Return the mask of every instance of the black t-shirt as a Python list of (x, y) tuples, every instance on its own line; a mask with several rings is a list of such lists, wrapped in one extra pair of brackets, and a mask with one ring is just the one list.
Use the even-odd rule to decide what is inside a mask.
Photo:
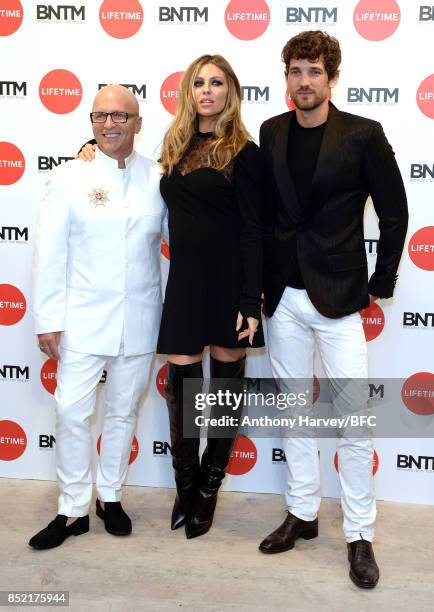
[[(302, 213), (302, 218), (308, 214), (312, 205), (313, 191), (312, 183), (326, 123), (320, 125), (312, 128), (307, 128), (303, 127), (299, 124), (295, 116), (291, 122), (289, 131), (287, 155), (287, 160), (289, 171), (293, 180), (296, 193)], [(300, 271), (297, 258), (295, 264), (289, 275), (287, 281), (288, 286), (300, 289), (304, 289), (304, 283)]]

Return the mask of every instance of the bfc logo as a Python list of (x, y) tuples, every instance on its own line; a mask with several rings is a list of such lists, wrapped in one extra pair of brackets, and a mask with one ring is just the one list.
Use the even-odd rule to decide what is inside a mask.
[(434, 374), (429, 372), (419, 372), (409, 377), (404, 383), (402, 387), (401, 394), (402, 400), (408, 410), (418, 415), (430, 415), (434, 414)]
[(81, 83), (75, 74), (65, 69), (56, 69), (47, 73), (40, 82), (39, 89), (39, 96), (42, 103), (49, 111), (58, 114), (64, 114), (69, 113), (76, 109), (81, 102), (83, 91)]
[(399, 4), (394, 0), (360, 0), (354, 10), (353, 19), (354, 26), (359, 35), (368, 40), (373, 41), (381, 41), (391, 36), (397, 29), (400, 23), (401, 16)]
[(227, 6), (225, 12), (225, 23), (227, 28), (232, 35), (240, 40), (249, 41), (257, 38), (264, 34), (270, 22), (270, 10), (265, 0), (232, 0)]
[(15, 145), (9, 142), (0, 142), (0, 185), (10, 185), (20, 180), (25, 170), (25, 161), (24, 156), (20, 149)]
[(23, 8), (21, 2), (18, 0), (2, 0), (0, 11), (0, 36), (8, 36), (16, 32), (22, 24), (23, 18)]
[(434, 73), (423, 80), (419, 86), (417, 92), (417, 104), (421, 112), (429, 118), (434, 119)]
[[(137, 439), (135, 435), (133, 438), (129, 460), (129, 465), (131, 465), (136, 459), (139, 453), (139, 444)], [(100, 435), (97, 441), (97, 450), (99, 456), (101, 453), (102, 435)]]
[(434, 271), (434, 226), (428, 226), (417, 230), (410, 239), (408, 246), (409, 257), (416, 266), (423, 270), (430, 271)]
[[(17, 324), (22, 320), (26, 313), (27, 306), (25, 297), (21, 290), (14, 286), (9, 284), (0, 284), (0, 325), (9, 326)], [(15, 229), (13, 228), (5, 228), (8, 229)]]
[(138, 0), (104, 0), (100, 8), (99, 15), (101, 26), (107, 34), (115, 38), (122, 39), (128, 38), (136, 34), (141, 28), (143, 21), (143, 10), (142, 6)]
[(160, 91), (160, 100), (164, 108), (170, 113), (174, 115), (176, 113), (177, 103), (179, 96), (179, 88), (181, 79), (183, 75), (183, 71), (179, 71), (171, 74), (164, 80), (161, 86)]
[(233, 475), (242, 475), (252, 470), (256, 463), (257, 459), (257, 450), (255, 445), (251, 439), (243, 435), (238, 435), (234, 443), (229, 464), (227, 469), (227, 473)]
[[(373, 457), (373, 463), (372, 472), (373, 476), (375, 476), (378, 470), (379, 466), (379, 457), (376, 451), (377, 450), (374, 450)], [(339, 464), (338, 453), (336, 450), (334, 457), (334, 465), (337, 472), (339, 473)]]
[(7, 461), (12, 461), (17, 459), (22, 456), (26, 449), (27, 445), (27, 439), (26, 434), (22, 427), (17, 423), (9, 420), (0, 420), (0, 460)]
[(362, 322), (366, 340), (368, 342), (377, 338), (383, 330), (385, 323), (385, 318), (384, 313), (380, 306), (374, 302), (371, 305), (361, 311)]

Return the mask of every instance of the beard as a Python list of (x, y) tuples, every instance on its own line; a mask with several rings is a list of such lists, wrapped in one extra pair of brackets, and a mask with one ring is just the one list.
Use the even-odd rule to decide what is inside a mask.
[(313, 110), (320, 106), (327, 98), (327, 93), (322, 95), (314, 93), (315, 94), (309, 93), (307, 98), (301, 93), (297, 93), (291, 98), (295, 107), (300, 110)]

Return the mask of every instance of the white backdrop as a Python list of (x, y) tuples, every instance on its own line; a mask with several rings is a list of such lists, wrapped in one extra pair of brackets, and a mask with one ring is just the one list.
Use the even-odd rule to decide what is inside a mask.
[[(0, 50), (2, 61), (0, 96), (0, 477), (54, 479), (55, 363), (45, 362), (32, 335), (31, 305), (31, 264), (35, 219), (48, 169), (75, 153), (91, 135), (88, 114), (94, 96), (100, 84), (121, 82), (131, 87), (138, 97), (144, 121), (136, 149), (156, 159), (163, 134), (172, 117), (179, 74), (196, 57), (204, 53), (222, 53), (232, 64), (244, 88), (243, 118), (254, 139), (262, 122), (268, 117), (288, 110), (280, 52), (287, 39), (305, 29), (323, 29), (339, 38), (343, 54), (340, 83), (333, 92), (333, 100), (340, 109), (380, 120), (397, 156), (409, 198), (410, 224), (395, 297), (363, 313), (369, 346), (371, 376), (408, 379), (407, 388), (414, 388), (414, 374), (425, 373), (424, 392), (429, 399), (398, 407), (408, 418), (414, 438), (377, 439), (376, 488), (380, 499), (434, 504), (434, 451), (431, 438), (417, 438), (434, 415), (433, 300), (434, 242), (433, 186), (434, 174), (433, 138), (434, 114), (434, 8), (420, 1), (368, 0), (324, 0), (320, 3), (271, 0), (198, 1), (195, 7), (148, 0), (114, 0), (44, 4), (26, 0), (3, 0), (0, 9)], [(166, 408), (161, 392), (164, 382), (164, 359), (156, 360), (150, 387), (141, 410), (127, 483), (173, 487)], [(280, 440), (240, 438), (237, 442), (225, 486), (229, 490), (281, 492), (285, 483)], [(339, 484), (334, 462), (334, 440), (320, 441), (324, 496), (339, 496)], [(366, 243), (370, 270), (375, 265), (377, 226), (372, 206), (366, 207)], [(247, 375), (270, 376), (269, 362), (265, 350), (249, 354)], [(388, 401), (389, 385), (385, 381), (383, 398), (373, 392), (373, 402)], [(100, 431), (98, 413), (94, 423), (95, 447)], [(163, 276), (167, 277), (168, 259), (162, 255)], [(316, 375), (323, 373), (318, 362)]]

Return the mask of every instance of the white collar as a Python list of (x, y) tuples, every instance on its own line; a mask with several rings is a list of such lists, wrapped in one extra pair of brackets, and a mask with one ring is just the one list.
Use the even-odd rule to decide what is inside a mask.
[[(118, 160), (108, 156), (97, 146), (95, 152), (95, 158), (104, 164), (107, 168), (112, 170), (117, 169), (118, 171)], [(129, 156), (125, 158), (125, 164), (127, 170), (132, 164), (136, 156), (136, 152), (133, 150)]]

